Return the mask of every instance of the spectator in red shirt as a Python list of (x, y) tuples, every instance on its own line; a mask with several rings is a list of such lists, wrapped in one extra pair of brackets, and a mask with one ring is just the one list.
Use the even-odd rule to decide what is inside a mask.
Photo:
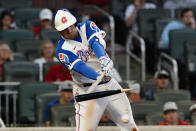
[(45, 81), (48, 82), (63, 81), (68, 80), (72, 81), (72, 78), (70, 74), (69, 70), (68, 70), (62, 65), (55, 65), (53, 66), (49, 69), (45, 78)]
[(30, 27), (30, 29), (34, 31), (35, 37), (37, 39), (39, 39), (39, 34), (41, 30), (47, 29), (51, 29), (52, 27), (51, 22), (52, 24), (52, 11), (50, 9), (44, 8), (46, 9), (42, 9), (40, 12), (39, 17), (40, 21), (40, 25), (36, 27)]
[(164, 120), (157, 125), (191, 125), (187, 122), (179, 119), (179, 115), (178, 108), (175, 102), (166, 102), (163, 107), (163, 114)]

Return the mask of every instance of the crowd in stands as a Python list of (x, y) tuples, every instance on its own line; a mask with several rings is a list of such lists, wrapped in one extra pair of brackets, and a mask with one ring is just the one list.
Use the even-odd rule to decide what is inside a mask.
[[(37, 64), (38, 68), (38, 80), (35, 82), (45, 82), (49, 83), (60, 82), (64, 82), (68, 81), (69, 85), (67, 84), (58, 89), (60, 97), (44, 105), (45, 107), (44, 122), (45, 126), (51, 126), (50, 119), (50, 110), (53, 105), (59, 104), (74, 103), (71, 89), (72, 87), (72, 78), (69, 70), (59, 63), (58, 62), (55, 56), (56, 39), (43, 39), (42, 31), (46, 31), (56, 33), (52, 26), (52, 17), (54, 9), (43, 8), (38, 11), (37, 18), (27, 21), (21, 21), (15, 18), (16, 15), (12, 9), (6, 9), (0, 13), (0, 81), (6, 81), (4, 78), (4, 69), (5, 63), (13, 62), (17, 62), (16, 53), (20, 53), (24, 57), (24, 61)], [(80, 4), (95, 4), (109, 13), (114, 16), (115, 20), (116, 26), (116, 43), (120, 44), (125, 49), (125, 41), (127, 37), (128, 31), (132, 31), (136, 32), (140, 35), (141, 31), (140, 27), (139, 14), (141, 10), (152, 10), (167, 9), (171, 10), (171, 17), (163, 19), (169, 20), (161, 30), (159, 39), (156, 41), (154, 37), (156, 32), (153, 27), (153, 32), (147, 33), (153, 36), (153, 42), (145, 38), (147, 53), (147, 60), (151, 59), (150, 64), (148, 61), (146, 66), (152, 66), (157, 64), (157, 60), (150, 57), (148, 53), (150, 48), (153, 50), (157, 50), (155, 56), (161, 52), (164, 52), (170, 54), (170, 32), (177, 29), (195, 29), (196, 25), (195, 21), (196, 11), (191, 7), (196, 6), (195, 0), (167, 0), (160, 4), (156, 4), (161, 1), (155, 2), (152, 0), (131, 0), (131, 2), (122, 1), (126, 8), (123, 8), (119, 14), (112, 14), (115, 10), (108, 10), (112, 0), (93, 0), (80, 0)], [(150, 88), (146, 88), (142, 82), (138, 81), (136, 83), (123, 80), (122, 74), (119, 73), (121, 69), (114, 67), (111, 72), (114, 78), (121, 84), (124, 82), (128, 85), (122, 88), (135, 88), (135, 90), (127, 94), (128, 97), (131, 103), (140, 103), (157, 102), (157, 98), (154, 96), (161, 92), (173, 90), (171, 82), (171, 73), (167, 69), (161, 70), (156, 69), (152, 72), (148, 71), (155, 76), (151, 78), (151, 84)], [(163, 115), (162, 119), (155, 125), (185, 125), (196, 124), (196, 105), (192, 103), (187, 105), (188, 110), (185, 112), (189, 114), (187, 118), (184, 112), (184, 117), (180, 118), (181, 108), (177, 101), (170, 100), (170, 102), (166, 101), (160, 103)], [(35, 40), (40, 43), (38, 52), (40, 52), (32, 61), (26, 56), (31, 54), (31, 50), (26, 55), (21, 52), (18, 52), (15, 43), (19, 40), (27, 40), (27, 38), (11, 40), (11, 34), (9, 39), (4, 39), (2, 33), (11, 30), (29, 30), (33, 35), (31, 40)], [(102, 29), (107, 32), (106, 43), (109, 48), (110, 46), (110, 27), (109, 20), (102, 16), (97, 15), (96, 13), (92, 13), (88, 18), (94, 21)], [(112, 123), (105, 112), (100, 122), (103, 126), (105, 123)], [(190, 102), (195, 101), (196, 96), (193, 95), (186, 99)], [(188, 79), (188, 74), (183, 74), (184, 78), (180, 76), (180, 82)], [(180, 8), (180, 17), (176, 18), (176, 12), (174, 12)], [(183, 89), (189, 90), (194, 87), (190, 87), (190, 82)], [(52, 63), (54, 64), (49, 66), (45, 70), (45, 64)], [(76, 10), (76, 15), (81, 15)], [(154, 25), (156, 20), (151, 21)], [(182, 71), (180, 66), (179, 72)], [(114, 62), (118, 64), (118, 60)], [(17, 33), (13, 35), (16, 37)], [(28, 73), (24, 74), (28, 76)], [(86, 19), (86, 17), (82, 19)]]

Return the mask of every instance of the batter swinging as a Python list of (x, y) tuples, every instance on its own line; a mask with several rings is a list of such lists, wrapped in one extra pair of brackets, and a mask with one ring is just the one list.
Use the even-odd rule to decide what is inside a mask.
[[(106, 55), (105, 51), (106, 45), (104, 40), (105, 32), (99, 29), (93, 21), (87, 21), (82, 23), (76, 24), (76, 18), (66, 9), (58, 9), (54, 14), (54, 24), (55, 28), (61, 35), (59, 42), (57, 47), (56, 56), (61, 63), (67, 68), (71, 71), (72, 77), (75, 84), (73, 90), (74, 96), (82, 94), (85, 94), (94, 81), (98, 79), (101, 71), (106, 71), (107, 75), (98, 85), (92, 92), (95, 92), (109, 90), (122, 89), (118, 82), (110, 76), (110, 70), (113, 65), (112, 60)], [(134, 121), (130, 104), (128, 99), (125, 93), (121, 93), (114, 95), (110, 96), (92, 100), (80, 102), (75, 102), (76, 116), (76, 131), (95, 131), (102, 115), (105, 110), (110, 118), (114, 122), (120, 127), (122, 131), (139, 131)]]

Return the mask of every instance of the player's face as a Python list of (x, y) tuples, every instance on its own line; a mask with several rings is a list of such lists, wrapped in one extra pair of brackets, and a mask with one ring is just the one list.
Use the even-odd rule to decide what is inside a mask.
[(177, 111), (170, 111), (168, 112), (163, 115), (163, 116), (166, 121), (170, 124), (171, 124), (174, 123), (172, 124), (176, 123), (178, 119), (178, 115), (179, 115)]
[(74, 39), (78, 37), (78, 32), (75, 26), (76, 25), (72, 25), (66, 29), (62, 31), (60, 31), (60, 34), (66, 39)]
[(54, 53), (54, 48), (52, 44), (53, 43), (48, 43), (50, 42), (44, 44), (42, 52), (43, 56), (43, 57), (48, 58), (49, 58), (53, 57)]
[(62, 96), (65, 103), (69, 103), (73, 97), (73, 96), (72, 92), (66, 91), (61, 91), (61, 98)]

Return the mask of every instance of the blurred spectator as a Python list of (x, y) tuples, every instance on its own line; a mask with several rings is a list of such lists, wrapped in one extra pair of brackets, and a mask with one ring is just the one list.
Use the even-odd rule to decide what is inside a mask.
[(160, 70), (162, 71), (157, 71), (155, 74), (154, 78), (155, 80), (154, 79), (155, 85), (156, 87), (150, 89), (145, 92), (145, 98), (148, 100), (154, 100), (154, 94), (157, 92), (164, 91), (162, 90), (168, 89), (169, 80), (169, 76), (168, 72), (164, 71), (166, 70)]
[(189, 111), (189, 120), (193, 123), (191, 124), (196, 125), (196, 121), (193, 119), (192, 118), (193, 114), (194, 115), (196, 116), (196, 104), (194, 104), (190, 106)]
[(52, 101), (47, 104), (44, 116), (45, 125), (48, 126), (50, 126), (50, 110), (52, 106), (59, 104), (61, 104), (74, 103), (72, 91), (73, 85), (74, 84), (70, 81), (66, 81), (64, 84), (64, 86), (60, 86), (60, 89), (59, 87), (58, 91), (60, 94), (60, 98)]
[(3, 11), (1, 15), (0, 22), (0, 28), (1, 30), (14, 29), (16, 28), (16, 23), (14, 22), (14, 18), (12, 14), (10, 13), (12, 12), (10, 12), (6, 10), (7, 11)]
[(195, 29), (196, 26), (195, 21), (194, 14), (192, 10), (193, 9), (188, 8), (184, 8), (186, 9), (183, 9), (180, 15), (181, 19), (177, 21), (172, 21), (166, 25), (166, 28), (165, 26), (161, 35), (161, 39), (159, 47), (167, 52), (167, 51), (169, 47), (169, 32), (173, 30), (187, 28)]
[(55, 65), (51, 67), (48, 71), (46, 75), (45, 80), (47, 82), (64, 81), (68, 80), (72, 81), (72, 77), (68, 69), (66, 68), (62, 65)]
[(196, 5), (196, 1), (194, 0), (166, 0), (164, 3), (164, 8), (165, 8), (169, 9), (174, 10), (178, 8), (182, 8), (191, 7)]
[(52, 27), (51, 23), (52, 25), (52, 11), (50, 9), (44, 8), (46, 9), (42, 9), (40, 12), (39, 17), (40, 21), (40, 25), (36, 27), (30, 27), (30, 29), (34, 31), (35, 37), (37, 39), (39, 39), (39, 34), (41, 30), (47, 29), (51, 29)]
[(129, 5), (126, 10), (125, 13), (125, 20), (127, 27), (132, 28), (130, 29), (137, 32), (138, 31), (138, 27), (137, 26), (136, 21), (138, 10), (143, 8), (144, 9), (155, 9), (156, 7), (156, 5), (152, 3), (146, 3), (146, 0), (134, 0), (134, 4)]
[(3, 73), (2, 67), (4, 63), (5, 64), (7, 62), (13, 61), (14, 59), (13, 54), (11, 50), (7, 44), (1, 44), (0, 47), (0, 81), (2, 81)]
[(44, 41), (42, 45), (41, 46), (41, 56), (43, 57), (35, 59), (34, 62), (39, 64), (39, 77), (40, 81), (43, 81), (43, 64), (49, 62), (56, 62), (58, 61), (55, 56), (55, 48), (52, 42), (48, 41)]
[(130, 92), (129, 91), (127, 95), (130, 102), (139, 102), (143, 101), (143, 100), (140, 95), (141, 92), (141, 88), (139, 84), (138, 83), (134, 83), (136, 84), (133, 84), (128, 87), (136, 89)]
[(191, 125), (187, 122), (182, 120), (179, 120), (179, 115), (178, 108), (175, 102), (166, 102), (163, 107), (163, 114), (164, 120), (157, 125)]

